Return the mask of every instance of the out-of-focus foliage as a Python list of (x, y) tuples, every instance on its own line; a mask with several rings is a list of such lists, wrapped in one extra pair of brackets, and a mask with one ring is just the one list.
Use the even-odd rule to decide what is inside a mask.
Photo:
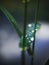
[(19, 27), (18, 26), (18, 25), (14, 17), (13, 18), (13, 14), (12, 16), (11, 14), (6, 8), (2, 7), (0, 7), (0, 9), (5, 15), (9, 21), (13, 26), (20, 37), (22, 36), (22, 33)]
[[(22, 0), (22, 3), (25, 3), (25, 0)], [(27, 0), (27, 2), (30, 2), (30, 0)]]

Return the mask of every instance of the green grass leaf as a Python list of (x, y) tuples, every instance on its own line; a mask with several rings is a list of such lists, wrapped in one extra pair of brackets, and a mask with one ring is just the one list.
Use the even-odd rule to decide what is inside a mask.
[(0, 9), (4, 14), (7, 18), (11, 24), (12, 24), (19, 36), (20, 38), (22, 35), (22, 33), (19, 27), (18, 28), (18, 24), (16, 22), (15, 18), (14, 18), (12, 14), (11, 16), (11, 14), (6, 8), (2, 7), (0, 7)]

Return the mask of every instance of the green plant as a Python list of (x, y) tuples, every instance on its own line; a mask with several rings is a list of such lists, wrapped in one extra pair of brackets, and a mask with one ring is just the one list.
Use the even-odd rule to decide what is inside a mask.
[[(5, 14), (9, 21), (13, 26), (18, 34), (20, 38), (19, 48), (22, 50), (23, 50), (23, 32), (21, 32), (20, 28), (19, 28), (17, 23), (16, 22), (16, 21), (13, 16), (9, 13), (7, 9), (3, 7), (0, 7), (1, 11)], [(25, 49), (28, 50), (30, 46), (33, 42), (34, 38), (34, 29), (35, 23), (31, 23), (30, 25), (29, 23), (26, 29), (26, 33), (25, 38), (26, 38), (25, 45)], [(39, 28), (40, 30), (40, 24), (38, 23), (35, 29), (37, 31)]]
[[(25, 44), (25, 48), (24, 49), (27, 50), (30, 48), (31, 50), (31, 46), (34, 40), (34, 28), (35, 24), (33, 23), (29, 24), (28, 25), (26, 28), (26, 33), (25, 37), (26, 39)], [(20, 40), (19, 46), (21, 51), (23, 50), (23, 36), (22, 36)], [(38, 31), (39, 28), (40, 30), (40, 24), (38, 23), (35, 30)], [(32, 55), (30, 51), (30, 54), (28, 50), (28, 53), (30, 55)]]
[[(37, 6), (35, 10), (35, 22), (30, 24), (29, 23), (27, 27), (26, 25), (27, 21), (27, 1), (25, 4), (25, 10), (24, 23), (24, 31), (22, 32), (18, 26), (18, 24), (16, 22), (15, 18), (14, 18), (12, 14), (11, 16), (11, 13), (5, 8), (1, 6), (0, 5), (0, 9), (5, 15), (9, 21), (13, 26), (18, 34), (20, 38), (19, 48), (22, 50), (22, 59), (25, 59), (25, 53), (24, 55), (25, 52), (23, 51), (27, 50), (28, 54), (32, 57), (31, 61), (31, 65), (34, 63), (32, 63), (33, 59), (34, 51), (35, 39), (35, 35), (37, 30), (40, 29), (40, 25), (41, 24), (37, 23), (37, 19), (38, 11), (39, 2), (37, 0), (37, 5), (35, 6)], [(21, 60), (23, 61), (23, 65), (25, 65), (25, 61), (24, 63), (25, 60)], [(32, 43), (32, 48), (30, 47), (31, 45)]]

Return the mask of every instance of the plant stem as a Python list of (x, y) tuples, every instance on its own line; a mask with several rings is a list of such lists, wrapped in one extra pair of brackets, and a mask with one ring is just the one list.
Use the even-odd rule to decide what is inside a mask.
[(36, 28), (38, 16), (39, 6), (39, 0), (34, 0), (36, 1), (35, 8), (35, 22), (34, 33), (34, 39), (32, 47), (33, 54), (31, 60), (31, 65), (33, 65), (34, 61), (34, 53), (35, 45), (35, 41), (36, 29), (35, 31)]
[(25, 41), (26, 41), (25, 37), (26, 33), (26, 29), (27, 19), (27, 0), (25, 0), (25, 8), (24, 12), (25, 10), (24, 17), (24, 29), (23, 34), (24, 32), (23, 37), (23, 46), (22, 57), (22, 65), (25, 65), (25, 49), (24, 51), (25, 47)]

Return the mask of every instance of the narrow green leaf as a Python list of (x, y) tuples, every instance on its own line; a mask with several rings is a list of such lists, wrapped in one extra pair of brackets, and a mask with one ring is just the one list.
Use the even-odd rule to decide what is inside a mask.
[(11, 16), (11, 14), (6, 8), (2, 7), (0, 7), (0, 9), (5, 15), (9, 21), (13, 26), (20, 37), (22, 36), (22, 33), (19, 27), (18, 28), (18, 24), (17, 24), (15, 19), (14, 18), (12, 14)]

